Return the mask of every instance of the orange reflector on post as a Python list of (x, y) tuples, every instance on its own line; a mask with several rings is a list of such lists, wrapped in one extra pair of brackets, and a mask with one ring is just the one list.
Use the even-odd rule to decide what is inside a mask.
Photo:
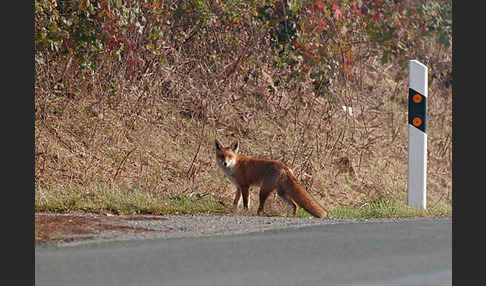
[(412, 124), (416, 127), (418, 127), (422, 125), (422, 119), (418, 118), (420, 117), (415, 117), (414, 119), (413, 117)]
[(422, 95), (421, 95), (417, 93), (412, 97), (413, 102), (418, 103), (419, 103), (423, 100)]

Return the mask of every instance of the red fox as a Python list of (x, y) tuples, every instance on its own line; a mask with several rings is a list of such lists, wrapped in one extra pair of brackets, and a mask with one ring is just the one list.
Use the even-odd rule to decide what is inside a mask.
[(319, 204), (297, 181), (290, 168), (278, 161), (265, 159), (249, 158), (238, 154), (239, 143), (237, 142), (229, 147), (223, 147), (217, 139), (215, 139), (215, 150), (217, 163), (223, 172), (237, 188), (236, 195), (234, 201), (234, 208), (236, 209), (241, 196), (243, 196), (243, 205), (245, 210), (248, 210), (249, 187), (253, 185), (260, 185), (259, 204), (257, 214), (260, 215), (263, 213), (264, 204), (269, 195), (276, 189), (278, 194), (281, 198), (292, 206), (294, 217), (297, 213), (298, 205), (315, 217), (320, 218), (327, 217), (327, 212)]

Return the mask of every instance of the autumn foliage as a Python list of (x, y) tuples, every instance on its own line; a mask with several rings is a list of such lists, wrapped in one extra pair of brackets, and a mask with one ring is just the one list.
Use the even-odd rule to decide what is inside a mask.
[[(333, 175), (326, 173), (335, 158), (347, 157), (366, 173), (376, 166), (388, 166), (383, 158), (403, 162), (405, 138), (399, 123), (403, 116), (408, 59), (417, 59), (429, 66), (431, 85), (437, 84), (437, 104), (442, 109), (430, 118), (438, 118), (436, 127), (431, 123), (431, 154), (437, 154), (437, 166), (446, 164), (450, 148), (450, 90), (440, 89), (451, 84), (452, 0), (286, 0), (156, 0), (34, 0), (35, 78), (35, 174), (36, 190), (62, 185), (89, 187), (93, 184), (125, 185), (150, 191), (179, 189), (210, 193), (226, 185), (214, 180), (212, 150), (203, 148), (216, 136), (242, 139), (248, 155), (260, 155), (280, 160), (292, 167), (299, 179), (308, 187), (345, 193), (328, 180)], [(373, 181), (354, 183), (353, 190), (375, 190), (388, 179), (380, 177)], [(341, 112), (344, 105), (362, 108), (364, 117), (351, 119)], [(440, 172), (450, 173), (445, 166)]]
[[(356, 72), (355, 62), (362, 59), (356, 49), (359, 44), (364, 43), (382, 52), (382, 62), (386, 63), (396, 57), (404, 67), (408, 58), (424, 58), (420, 47), (423, 41), (437, 41), (443, 46), (451, 45), (451, 15), (452, 5), (450, 0), (426, 1), (401, 1), (367, 0), (333, 1), (327, 0), (305, 1), (301, 0), (277, 1), (217, 1), (197, 0), (185, 1), (91, 0), (39, 1), (35, 0), (35, 45), (36, 55), (46, 55), (64, 58), (73, 57), (81, 67), (94, 70), (101, 66), (111, 67), (115, 62), (124, 62), (129, 77), (146, 72), (158, 64), (171, 62), (164, 50), (169, 42), (183, 52), (191, 53), (198, 52), (210, 64), (216, 64), (221, 58), (239, 56), (233, 53), (240, 50), (247, 55), (257, 52), (260, 48), (271, 49), (275, 52), (275, 64), (288, 72), (284, 80), (289, 82), (292, 77), (302, 81), (309, 77), (313, 79), (318, 87), (332, 87), (332, 82), (338, 75), (353, 79)], [(243, 56), (238, 65), (248, 60), (249, 56)], [(212, 50), (208, 55), (207, 49)]]

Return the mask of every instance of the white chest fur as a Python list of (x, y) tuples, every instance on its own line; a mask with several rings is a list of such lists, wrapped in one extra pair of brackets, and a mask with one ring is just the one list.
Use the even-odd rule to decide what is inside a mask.
[(234, 160), (230, 161), (227, 167), (226, 168), (220, 160), (217, 160), (218, 165), (219, 167), (223, 172), (225, 176), (229, 178), (232, 183), (237, 187), (239, 186), (236, 180), (233, 175), (233, 172)]

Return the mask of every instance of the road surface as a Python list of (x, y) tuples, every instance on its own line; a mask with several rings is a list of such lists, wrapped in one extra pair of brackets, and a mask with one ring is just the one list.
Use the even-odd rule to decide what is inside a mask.
[(209, 285), (359, 285), (452, 285), (452, 218), (424, 218), (401, 220), (373, 220), (358, 223), (354, 222), (267, 230), (263, 232), (205, 237), (163, 238), (96, 243), (65, 247), (40, 247), (35, 249), (35, 285), (72, 285)]

